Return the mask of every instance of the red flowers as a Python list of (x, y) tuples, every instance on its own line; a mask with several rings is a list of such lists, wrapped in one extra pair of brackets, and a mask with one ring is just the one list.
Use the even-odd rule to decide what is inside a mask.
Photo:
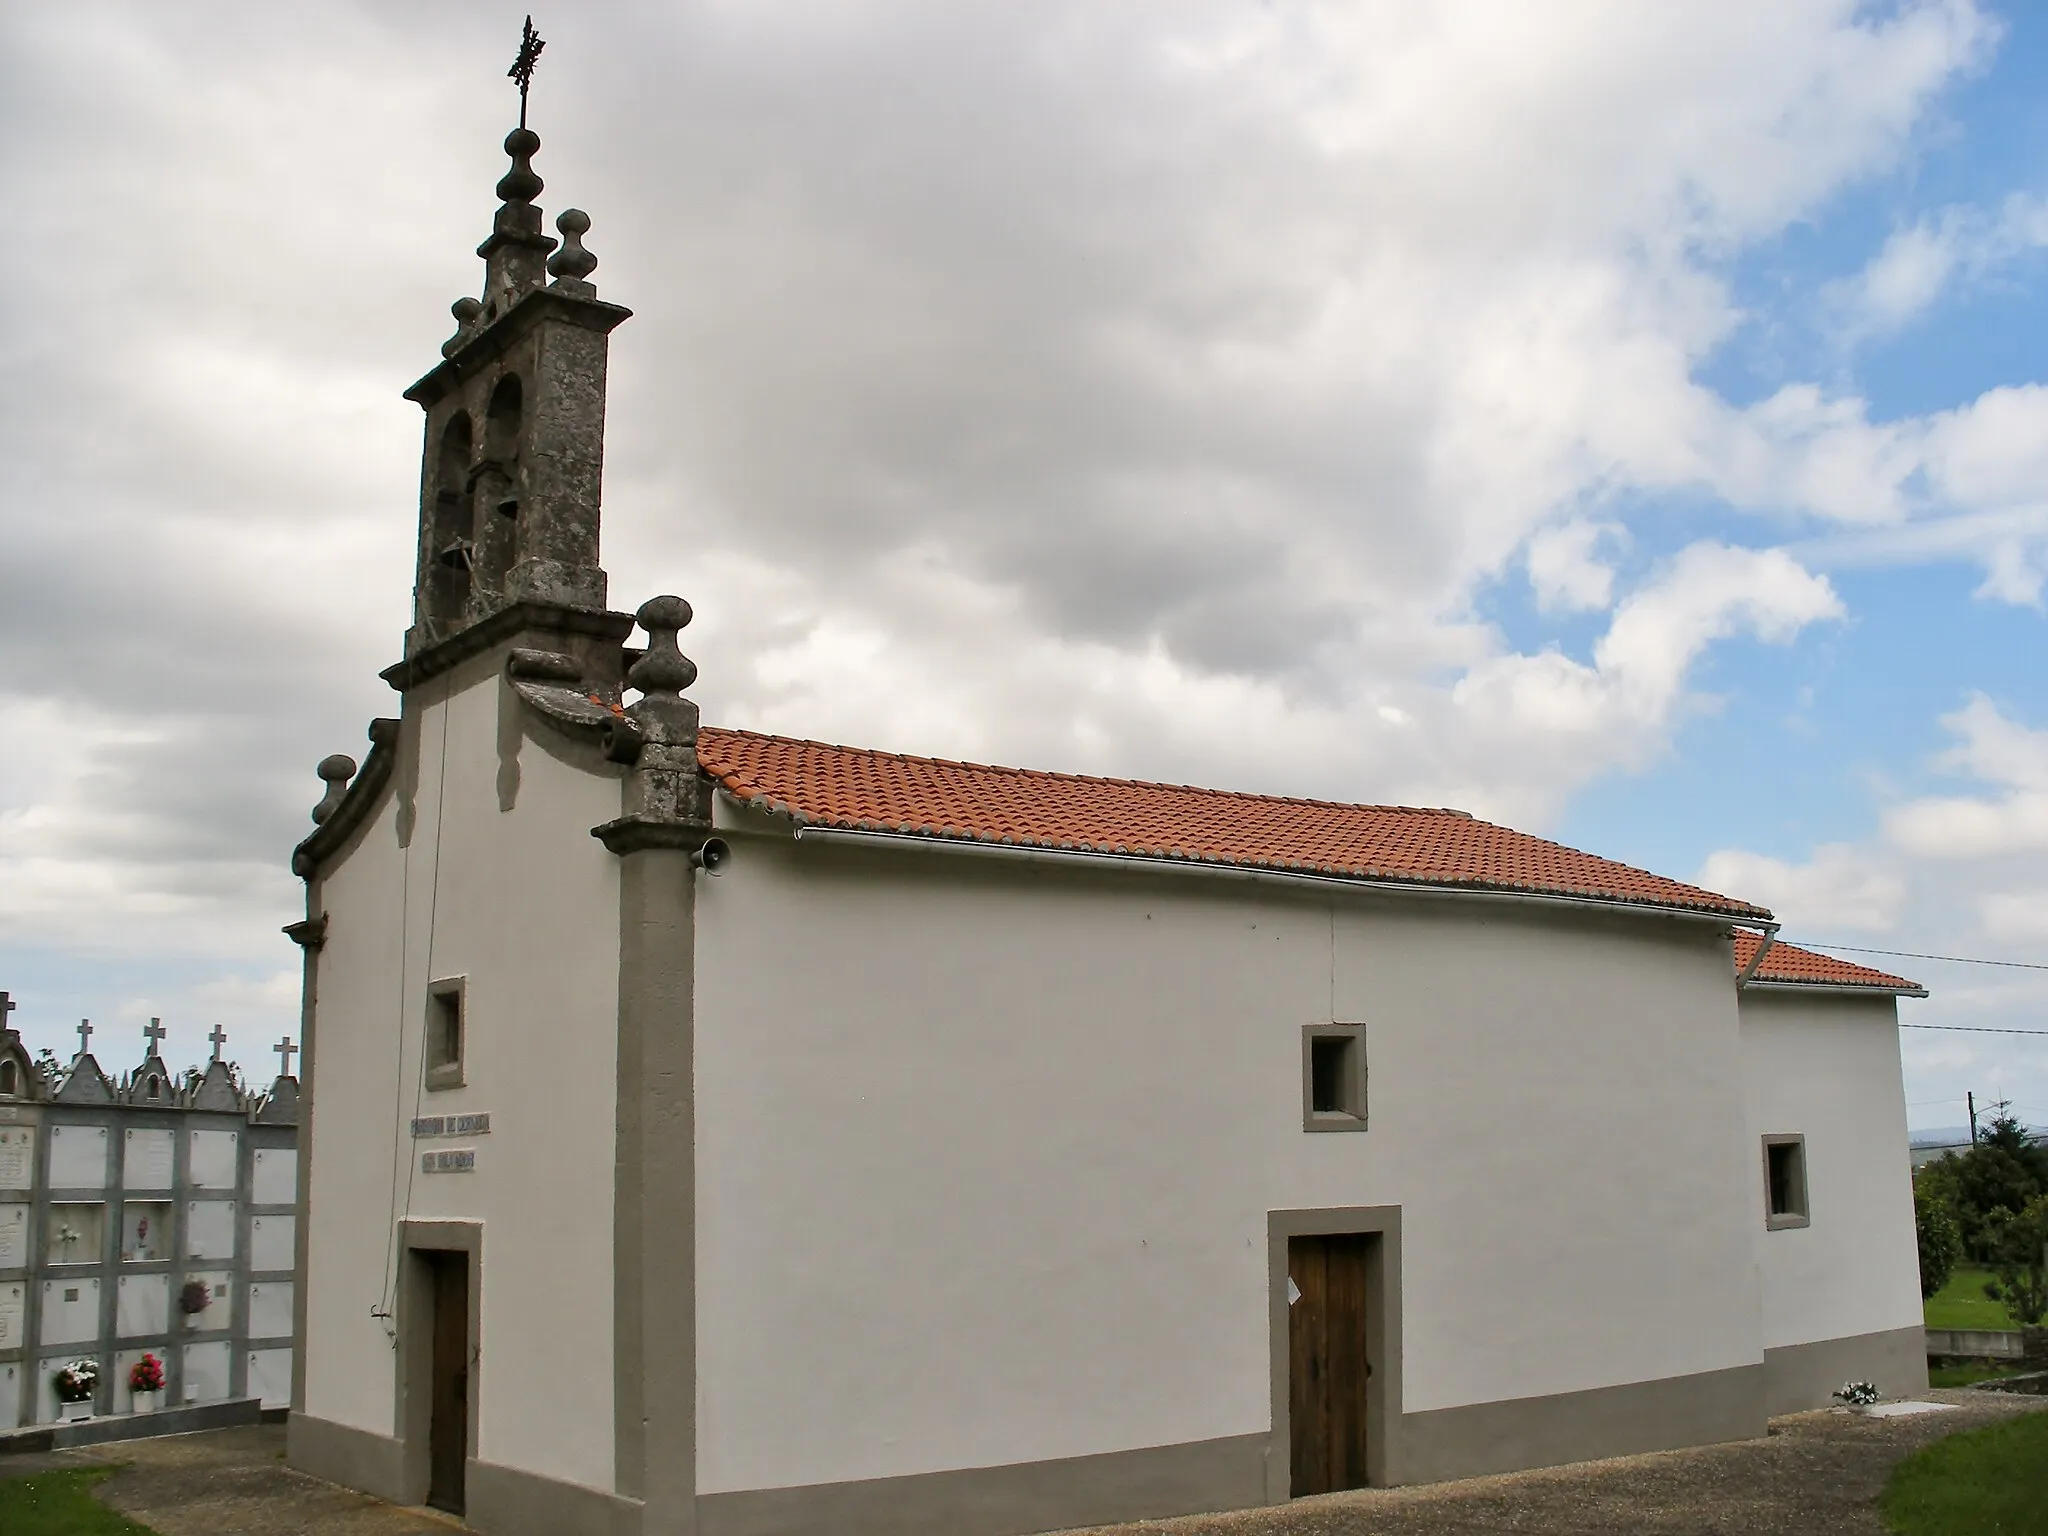
[(152, 1353), (145, 1353), (130, 1367), (129, 1382), (132, 1392), (155, 1392), (164, 1388), (164, 1372), (162, 1362)]

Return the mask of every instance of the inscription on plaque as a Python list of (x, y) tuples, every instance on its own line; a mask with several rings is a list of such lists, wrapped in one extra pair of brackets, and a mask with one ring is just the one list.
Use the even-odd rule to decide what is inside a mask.
[(27, 1229), (28, 1209), (27, 1205), (0, 1205), (0, 1270), (23, 1268), (27, 1267)]
[(451, 1150), (427, 1152), (421, 1155), (422, 1171), (430, 1174), (474, 1171), (475, 1163), (475, 1152), (471, 1149), (455, 1149)]
[(8, 1129), (0, 1127), (0, 1189), (29, 1189), (32, 1184), (34, 1130), (26, 1128)]
[(125, 1141), (124, 1182), (131, 1189), (164, 1190), (172, 1188), (175, 1151), (175, 1132), (168, 1130), (128, 1130)]
[(25, 1305), (25, 1287), (18, 1283), (0, 1287), (0, 1350), (21, 1349), (24, 1342)]
[(413, 1138), (469, 1136), (489, 1134), (491, 1130), (491, 1115), (487, 1112), (417, 1117), (411, 1121)]

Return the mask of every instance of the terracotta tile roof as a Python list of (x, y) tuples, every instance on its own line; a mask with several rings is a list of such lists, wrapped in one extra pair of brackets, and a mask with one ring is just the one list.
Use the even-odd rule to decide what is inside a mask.
[(700, 763), (734, 797), (816, 826), (1275, 869), (1432, 886), (1524, 892), (1725, 914), (1743, 920), (1769, 916), (1763, 909), (1449, 810), (1348, 804), (1264, 796), (924, 758), (706, 727), (697, 744)]
[[(1919, 993), (1924, 990), (1919, 983), (1844, 960), (1776, 941), (1767, 952), (1753, 979), (1766, 982), (1834, 987), (1866, 987), (1874, 991)], [(1739, 930), (1734, 934), (1734, 963), (1739, 974), (1748, 968), (1762, 939), (1755, 933)]]

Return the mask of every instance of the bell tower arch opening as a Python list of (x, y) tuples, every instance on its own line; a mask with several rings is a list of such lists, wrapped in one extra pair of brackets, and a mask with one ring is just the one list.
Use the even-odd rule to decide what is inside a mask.
[(420, 602), (422, 618), (441, 636), (465, 621), (470, 597), (474, 548), (472, 499), (469, 480), (474, 434), (469, 414), (459, 410), (450, 417), (441, 434), (433, 463), (422, 563)]

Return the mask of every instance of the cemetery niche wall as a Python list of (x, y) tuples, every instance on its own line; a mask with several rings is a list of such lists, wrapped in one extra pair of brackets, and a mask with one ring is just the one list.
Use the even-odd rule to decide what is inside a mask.
[[(278, 1043), (282, 1069), (265, 1093), (246, 1092), (221, 1054), (226, 1034), (216, 1027), (206, 1069), (175, 1076), (158, 1053), (164, 1030), (155, 1018), (144, 1031), (140, 1060), (117, 1078), (108, 1075), (89, 1048), (95, 1027), (82, 1021), (77, 1056), (54, 1076), (33, 1060), (7, 1019), (15, 1004), (0, 991), (0, 1432), (60, 1419), (56, 1374), (71, 1361), (90, 1359), (100, 1367), (91, 1412), (104, 1416), (253, 1396), (267, 1407), (287, 1407), (292, 1389), (299, 1097), (289, 1038)], [(131, 1367), (147, 1353), (162, 1363), (163, 1391), (137, 1399), (130, 1385)]]

